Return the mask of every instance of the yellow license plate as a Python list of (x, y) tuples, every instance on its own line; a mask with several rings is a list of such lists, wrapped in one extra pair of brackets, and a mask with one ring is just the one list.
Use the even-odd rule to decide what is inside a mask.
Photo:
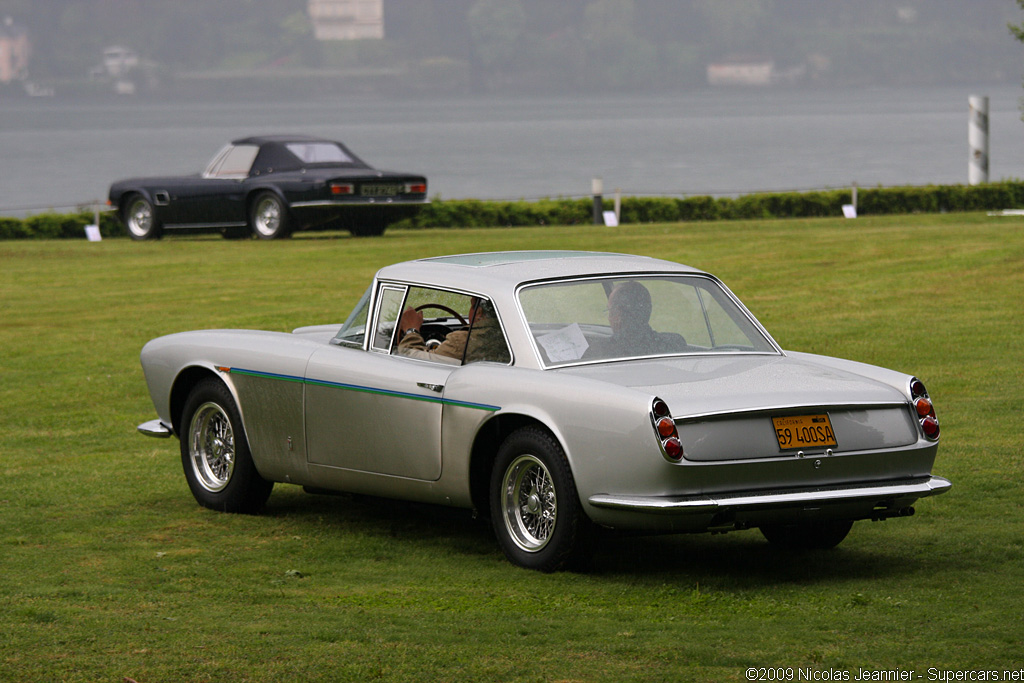
[(838, 446), (832, 427), (829, 416), (825, 413), (816, 415), (809, 415), (778, 417), (773, 417), (772, 420), (779, 446), (783, 450)]

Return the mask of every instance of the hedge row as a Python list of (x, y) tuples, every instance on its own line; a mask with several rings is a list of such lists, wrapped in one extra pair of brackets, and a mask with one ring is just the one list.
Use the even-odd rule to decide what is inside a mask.
[[(732, 198), (718, 198), (707, 196), (679, 197), (626, 197), (622, 199), (620, 223), (627, 224), (748, 219), (842, 216), (842, 205), (851, 203), (851, 190), (751, 194)], [(548, 199), (537, 201), (435, 200), (412, 218), (401, 221), (394, 227), (423, 228), (497, 227), (588, 224), (592, 222), (593, 200), (587, 199)], [(1024, 181), (1003, 181), (980, 185), (916, 186), (860, 189), (858, 193), (858, 215), (872, 215), (981, 211), (1024, 208)], [(94, 221), (93, 213), (84, 211), (72, 214), (43, 213), (23, 219), (0, 217), (0, 239), (47, 238), (80, 238), (84, 236), (84, 227)], [(125, 235), (124, 227), (112, 212), (100, 215), (101, 234), (105, 237)]]
[[(63, 214), (51, 212), (37, 214), (23, 219), (7, 217), (0, 217), (0, 240), (40, 238), (44, 239), (85, 238), (85, 225), (95, 224), (95, 214), (90, 211), (81, 211), (70, 214)], [(100, 214), (100, 233), (105, 238), (126, 235), (125, 229), (113, 213), (106, 212)]]
[[(621, 202), (620, 224), (753, 219), (843, 216), (843, 204), (851, 204), (851, 190), (823, 191), (751, 194), (732, 198), (717, 198), (709, 196), (678, 197), (624, 197)], [(1024, 181), (1005, 181), (975, 186), (962, 185), (878, 188), (861, 188), (858, 192), (858, 215), (881, 215), (999, 210), (1024, 207)], [(567, 199), (532, 202), (492, 202), (473, 200), (436, 201), (401, 225), (410, 228), (563, 225), (592, 223), (593, 203), (591, 199)], [(605, 209), (612, 208), (606, 198)]]

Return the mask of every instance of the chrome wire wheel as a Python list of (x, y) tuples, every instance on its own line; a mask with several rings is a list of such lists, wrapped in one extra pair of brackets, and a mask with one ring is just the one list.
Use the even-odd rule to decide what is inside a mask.
[(132, 237), (138, 239), (146, 239), (152, 235), (154, 227), (154, 222), (153, 207), (147, 200), (142, 197), (137, 197), (131, 201), (125, 214), (125, 224)]
[(542, 461), (533, 455), (525, 454), (515, 458), (505, 472), (502, 484), (502, 499), (501, 504), (505, 525), (514, 543), (524, 551), (534, 553), (543, 549), (551, 539), (557, 522), (557, 499), (554, 482), (548, 469)]
[(236, 455), (233, 429), (227, 414), (216, 402), (203, 403), (194, 413), (188, 431), (191, 466), (198, 482), (208, 492), (218, 492), (224, 489), (230, 482), (234, 471)]
[(283, 208), (279, 199), (272, 194), (264, 194), (257, 199), (253, 209), (252, 218), (252, 225), (260, 237), (267, 239), (273, 239), (281, 234), (284, 222)]

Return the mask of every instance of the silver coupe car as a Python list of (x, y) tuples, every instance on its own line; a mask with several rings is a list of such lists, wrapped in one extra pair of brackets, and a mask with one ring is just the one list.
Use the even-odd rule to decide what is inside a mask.
[(275, 482), (474, 509), (488, 516), (508, 560), (523, 567), (552, 572), (584, 560), (602, 530), (650, 533), (719, 532), (758, 527), (769, 542), (792, 548), (830, 548), (845, 539), (854, 521), (910, 516), (918, 499), (948, 491), (951, 482), (932, 474), (940, 426), (924, 383), (912, 376), (847, 360), (783, 350), (720, 280), (697, 269), (653, 258), (604, 253), (539, 251), (446, 256), (401, 263), (381, 269), (344, 324), (302, 327), (291, 333), (233, 330), (192, 331), (161, 337), (146, 343), (140, 357), (158, 418), (138, 427), (147, 436), (178, 436), (185, 478), (199, 504), (227, 512), (258, 512)]

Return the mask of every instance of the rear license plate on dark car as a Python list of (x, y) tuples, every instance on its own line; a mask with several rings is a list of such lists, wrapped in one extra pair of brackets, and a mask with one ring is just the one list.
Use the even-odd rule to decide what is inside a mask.
[(773, 417), (772, 420), (779, 446), (783, 450), (820, 447), (832, 447), (838, 445), (833, 431), (829, 416), (824, 414), (793, 416)]
[(398, 193), (398, 185), (377, 185), (363, 185), (361, 188), (361, 195), (378, 197), (385, 196), (396, 196)]

